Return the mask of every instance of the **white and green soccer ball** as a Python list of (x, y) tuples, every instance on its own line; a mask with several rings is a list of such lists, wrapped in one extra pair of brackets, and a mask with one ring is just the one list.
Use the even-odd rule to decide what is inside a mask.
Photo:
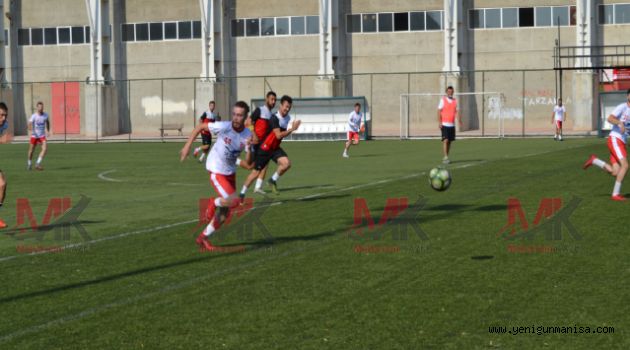
[(451, 175), (449, 171), (443, 167), (439, 166), (440, 167), (433, 168), (430, 172), (429, 177), (429, 181), (432, 188), (437, 191), (443, 191), (447, 189), (450, 185), (452, 181)]

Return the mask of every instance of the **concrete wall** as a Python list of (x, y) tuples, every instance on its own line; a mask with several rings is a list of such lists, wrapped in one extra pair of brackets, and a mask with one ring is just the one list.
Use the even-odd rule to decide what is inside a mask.
[[(121, 42), (121, 24), (197, 20), (201, 18), (198, 1), (179, 1), (176, 5), (154, 0), (110, 0), (112, 77), (116, 80), (117, 108), (118, 129), (121, 133), (158, 134), (157, 123), (182, 123), (191, 130), (201, 112), (194, 104), (196, 85), (193, 79), (201, 74), (201, 40), (142, 42)], [(338, 16), (334, 21), (338, 26), (338, 56), (333, 59), (336, 71), (344, 75), (346, 96), (366, 96), (372, 109), (374, 130), (399, 130), (400, 95), (404, 93), (437, 93), (444, 61), (444, 35), (443, 31), (346, 34), (346, 14), (443, 10), (443, 0), (339, 0)], [(315, 75), (319, 69), (319, 41), (316, 35), (275, 37), (231, 38), (230, 19), (319, 15), (318, 2), (314, 0), (273, 0), (262, 2), (255, 0), (216, 0), (216, 18), (216, 63), (219, 80), (227, 84), (230, 102), (263, 97), (268, 90), (297, 97), (314, 97), (315, 76), (262, 78), (262, 76)], [(42, 100), (49, 107), (51, 99), (50, 81), (84, 81), (89, 74), (89, 44), (22, 47), (17, 45), (17, 28), (89, 25), (84, 0), (43, 0), (35, 2), (16, 1), (7, 6), (14, 20), (5, 22), (5, 27), (10, 29), (10, 46), (7, 51), (7, 65), (11, 67), (10, 82), (46, 82), (32, 86), (14, 84), (14, 113), (16, 134), (26, 134), (26, 120), (33, 112), (35, 102)], [(529, 6), (575, 6), (575, 0), (530, 0), (526, 4), (521, 0), (464, 0), (461, 17), (459, 66), (462, 70), (541, 69), (553, 67), (553, 49), (557, 35), (557, 28), (527, 28), (484, 30), (468, 30), (468, 10), (472, 8), (495, 8)], [(524, 88), (521, 72), (515, 73), (468, 74), (468, 91), (496, 91), (506, 94), (506, 103), (515, 115), (505, 126), (523, 127), (523, 102), (526, 128), (534, 129), (544, 123), (550, 113), (549, 97), (555, 97), (559, 89), (554, 72), (526, 73)], [(596, 26), (598, 45), (626, 45), (628, 25)], [(576, 26), (561, 27), (562, 45), (575, 45)], [(563, 75), (563, 97), (573, 100), (572, 72)], [(129, 79), (177, 78), (191, 77), (187, 80), (142, 81), (125, 82)], [(395, 73), (400, 72), (439, 72), (430, 74), (378, 75), (370, 76), (369, 73)], [(80, 114), (86, 115), (82, 84)], [(620, 0), (598, 0), (598, 3), (618, 3)], [(421, 118), (433, 119), (433, 110)], [(228, 76), (249, 77), (236, 79), (220, 78)], [(216, 106), (228, 110), (230, 106)]]

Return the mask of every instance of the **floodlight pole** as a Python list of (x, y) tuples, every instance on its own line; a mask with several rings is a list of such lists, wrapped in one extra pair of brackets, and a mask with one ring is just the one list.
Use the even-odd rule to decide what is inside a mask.
[(200, 0), (201, 15), (202, 45), (202, 65), (201, 82), (211, 82), (216, 81), (216, 74), (214, 68), (214, 44), (215, 46), (214, 37), (214, 27), (213, 0)]
[(445, 11), (444, 22), (444, 33), (445, 37), (444, 43), (445, 47), (444, 54), (445, 52), (443, 72), (449, 75), (459, 75), (460, 69), (458, 65), (458, 51), (459, 47), (458, 38), (458, 22), (461, 5), (461, 0), (444, 0), (444, 7)]
[(109, 0), (85, 0), (86, 4), (90, 29), (90, 71), (89, 84), (104, 84), (105, 81), (111, 80), (110, 71), (111, 60), (110, 57), (110, 36), (111, 36), (109, 24)]
[[(0, 30), (0, 89), (4, 88), (7, 82), (6, 77), (6, 68), (5, 49), (5, 45), (6, 39), (4, 34), (4, 30)], [(0, 0), (0, 28), (4, 29), (4, 15), (5, 11), (4, 4), (4, 0)]]
[(333, 69), (332, 58), (332, 41), (331, 37), (332, 27), (332, 14), (333, 6), (337, 5), (335, 0), (318, 0), (319, 4), (319, 22), (320, 64), (320, 68), (318, 72), (319, 79), (334, 79), (334, 75), (335, 73)]

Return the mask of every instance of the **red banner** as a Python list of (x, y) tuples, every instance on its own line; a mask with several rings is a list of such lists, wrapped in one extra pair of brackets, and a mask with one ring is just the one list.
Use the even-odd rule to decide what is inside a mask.
[(616, 80), (630, 80), (630, 69), (614, 69), (613, 72), (613, 79)]

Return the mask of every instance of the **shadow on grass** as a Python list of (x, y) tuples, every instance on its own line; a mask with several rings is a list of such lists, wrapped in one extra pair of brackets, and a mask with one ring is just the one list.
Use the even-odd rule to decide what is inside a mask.
[[(204, 253), (200, 252), (206, 256), (178, 262), (151, 267), (113, 275), (90, 281), (81, 282), (20, 295), (0, 299), (0, 304), (35, 297), (47, 295), (59, 292), (68, 291), (83, 287), (97, 285), (108, 282), (119, 280), (124, 278), (142, 275), (144, 274), (176, 267), (184, 266), (206, 261), (217, 258), (234, 255), (234, 253)], [(309, 241), (324, 237), (333, 236), (339, 232), (329, 232), (327, 233), (321, 233), (307, 236), (289, 237), (277, 239), (275, 244), (279, 244), (297, 241)], [(260, 241), (236, 244), (240, 246), (256, 244), (263, 245), (268, 245), (272, 243), (265, 240)], [(220, 245), (217, 247), (234, 246), (232, 245)], [(190, 243), (196, 245), (196, 243), (193, 239)], [(216, 255), (205, 255), (206, 254), (218, 254)], [(246, 252), (237, 255), (247, 254)]]
[(296, 187), (280, 188), (280, 193), (285, 192), (296, 190), (305, 189), (312, 189), (319, 188), (330, 187), (334, 186), (332, 184), (328, 184), (329, 185), (306, 186)]
[(494, 258), (494, 256), (482, 255), (484, 256), (474, 256), (470, 258), (473, 260), (489, 260)]

